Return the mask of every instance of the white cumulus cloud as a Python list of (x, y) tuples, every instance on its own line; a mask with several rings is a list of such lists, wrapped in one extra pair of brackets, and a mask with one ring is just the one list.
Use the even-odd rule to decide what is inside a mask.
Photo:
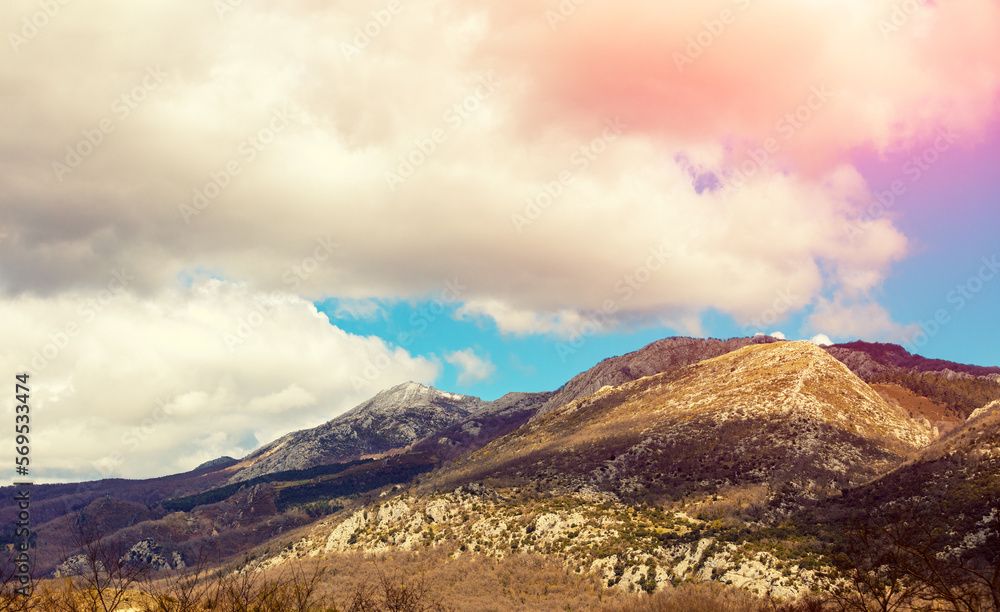
[(829, 346), (834, 344), (832, 340), (825, 334), (820, 334), (813, 336), (809, 341), (820, 346)]
[(495, 366), (490, 360), (488, 356), (484, 358), (477, 355), (473, 349), (469, 348), (452, 352), (445, 355), (444, 360), (459, 370), (457, 381), (460, 386), (487, 380), (496, 370)]
[(107, 476), (145, 477), (185, 470), (222, 455), (239, 457), (291, 430), (317, 425), (338, 415), (386, 387), (409, 380), (433, 383), (441, 365), (388, 345), (379, 338), (351, 335), (334, 326), (309, 302), (291, 294), (253, 292), (244, 284), (211, 280), (198, 282), (187, 290), (168, 291), (144, 298), (127, 292), (107, 293), (102, 301), (83, 293), (70, 293), (55, 299), (25, 298), (0, 300), (0, 334), (5, 340), (0, 356), (0, 368), (8, 372), (29, 371), (34, 428), (33, 465), (39, 480), (75, 480)]

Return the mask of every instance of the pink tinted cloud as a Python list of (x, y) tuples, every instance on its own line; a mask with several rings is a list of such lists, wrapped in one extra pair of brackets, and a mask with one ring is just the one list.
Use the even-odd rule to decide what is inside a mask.
[[(482, 49), (483, 55), (526, 81), (522, 128), (529, 134), (554, 121), (577, 120), (584, 130), (594, 121), (617, 115), (632, 128), (682, 146), (711, 142), (755, 146), (771, 137), (782, 143), (780, 156), (807, 170), (827, 170), (857, 146), (883, 151), (906, 146), (944, 124), (976, 130), (995, 114), (1000, 76), (1000, 36), (1000, 4), (987, 0), (960, 0), (934, 5), (927, 2), (911, 14), (893, 13), (898, 2), (859, 0), (848, 2), (769, 0), (658, 5), (641, 0), (584, 3), (563, 21), (549, 23), (544, 8), (525, 3), (508, 4), (494, 15), (493, 29)], [(814, 95), (818, 87), (834, 93), (821, 100)], [(797, 111), (800, 120), (780, 122)]]

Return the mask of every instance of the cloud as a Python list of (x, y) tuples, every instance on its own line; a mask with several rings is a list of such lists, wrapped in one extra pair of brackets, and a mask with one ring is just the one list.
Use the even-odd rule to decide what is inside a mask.
[[(87, 17), (68, 6), (0, 72), (5, 91), (31, 91), (38, 104), (12, 104), (3, 120), (5, 240), (0, 245), (0, 286), (9, 296), (99, 289), (109, 271), (127, 266), (137, 274), (134, 290), (156, 295), (184, 270), (205, 267), (258, 289), (294, 291), (306, 299), (419, 299), (456, 277), (468, 286), (465, 311), (493, 317), (504, 332), (558, 335), (613, 302), (615, 321), (694, 320), (710, 306), (744, 321), (769, 307), (775, 292), (790, 286), (806, 303), (835, 285), (875, 285), (906, 251), (906, 238), (886, 219), (870, 224), (859, 238), (845, 230), (870, 198), (869, 187), (837, 151), (895, 139), (895, 127), (915, 134), (946, 119), (974, 123), (998, 68), (984, 59), (996, 43), (977, 26), (956, 48), (940, 45), (946, 57), (968, 59), (979, 80), (913, 60), (961, 24), (991, 23), (996, 11), (987, 1), (939, 8), (943, 31), (906, 30), (891, 46), (879, 41), (876, 24), (884, 3), (853, 3), (854, 16), (839, 15), (826, 5), (732, 5), (740, 17), (696, 64), (679, 72), (672, 57), (715, 13), (699, 5), (658, 8), (637, 0), (618, 7), (587, 6), (553, 31), (537, 4), (407, 4), (359, 54), (345, 55), (342, 48), (382, 5), (373, 1), (348, 9), (302, 2), (276, 7), (241, 5), (221, 21), (214, 11), (154, 2), (134, 7), (98, 2)], [(786, 142), (776, 122), (808, 101), (817, 78), (838, 93)], [(740, 168), (769, 136), (782, 148), (766, 165), (743, 177)], [(68, 148), (90, 151), (70, 173), (57, 176), (52, 163), (67, 164)], [(826, 162), (799, 173), (797, 157), (821, 150)], [(114, 126), (98, 146), (84, 142), (106, 116)], [(161, 35), (163, 23), (185, 23), (183, 40)], [(852, 37), (866, 18), (871, 27), (856, 50)], [(527, 209), (532, 222), (518, 232), (512, 220)], [(671, 254), (665, 262), (649, 258), (666, 243)], [(72, 109), (61, 104), (66, 88), (75, 90)], [(786, 42), (804, 46), (805, 53), (788, 55)], [(337, 242), (336, 251), (317, 251), (322, 240)], [(826, 53), (841, 43), (848, 53)], [(398, 185), (386, 177), (407, 175)]]
[(176, 290), (145, 298), (124, 291), (106, 296), (103, 304), (84, 294), (67, 294), (57, 299), (27, 298), (0, 300), (0, 333), (6, 340), (0, 363), (6, 372), (30, 371), (32, 410), (38, 431), (33, 448), (38, 465), (35, 475), (77, 480), (110, 475), (145, 477), (190, 469), (202, 462), (226, 454), (239, 457), (289, 431), (312, 426), (331, 419), (388, 386), (413, 379), (431, 384), (439, 373), (439, 364), (390, 346), (377, 338), (351, 335), (334, 326), (308, 302), (288, 293), (254, 293), (244, 284), (211, 280), (196, 283), (187, 291)]
[[(832, 299), (820, 298), (806, 322), (806, 328), (813, 330), (822, 329), (833, 336), (895, 342), (904, 341), (912, 336), (918, 326), (912, 325), (904, 325), (894, 321), (886, 309), (877, 303), (869, 301), (860, 301), (854, 302), (838, 297)], [(829, 339), (824, 333), (815, 337)]]
[[(22, 29), (40, 5), (18, 0), (0, 14), (0, 30), (20, 35), (0, 69), (0, 305), (8, 371), (51, 344), (58, 355), (39, 374), (40, 401), (54, 414), (44, 448), (53, 471), (90, 465), (164, 402), (200, 424), (156, 423), (157, 436), (121, 469), (161, 473), (222, 453), (239, 454), (289, 428), (329, 417), (393, 382), (434, 379), (440, 364), (346, 333), (317, 316), (310, 300), (337, 299), (339, 316), (378, 317), (378, 304), (443, 295), (458, 317), (490, 319), (504, 334), (574, 337), (596, 318), (607, 331), (657, 322), (697, 331), (706, 308), (731, 316), (740, 325), (813, 308), (806, 327), (837, 336), (896, 338), (904, 331), (871, 296), (911, 245), (889, 215), (870, 221), (871, 188), (852, 164), (855, 151), (888, 152), (931, 140), (950, 127), (968, 147), (994, 116), (1000, 81), (1000, 6), (990, 0), (925, 3), (894, 30), (884, 30), (896, 0), (831, 2), (586, 3), (554, 23), (546, 7), (527, 0), (412, 0), (366, 40), (355, 41), (385, 1), (244, 3), (220, 16), (210, 3), (114, 2), (63, 5), (35, 35)], [(169, 441), (194, 454), (182, 466), (164, 449)], [(721, 32), (702, 33), (725, 9), (733, 12)], [(193, 270), (211, 270), (212, 283), (199, 274), (189, 290), (177, 286)], [(266, 319), (243, 339), (236, 318)], [(66, 348), (57, 347), (70, 322), (80, 327)], [(465, 357), (464, 381), (483, 373)], [(238, 418), (248, 409), (262, 417), (259, 427)], [(691, 44), (710, 36), (700, 54)], [(115, 274), (131, 277), (124, 292)]]
[(780, 331), (774, 331), (769, 334), (770, 337), (776, 338), (781, 340), (785, 340), (786, 338), (784, 333)]
[(534, 334), (549, 334), (564, 338), (570, 338), (577, 332), (586, 320), (584, 316), (574, 310), (564, 309), (554, 313), (540, 313), (532, 310), (515, 308), (499, 300), (483, 299), (467, 301), (456, 310), (455, 316), (460, 319), (473, 319), (486, 318), (492, 320), (503, 334), (523, 335)]
[(482, 358), (475, 354), (473, 349), (469, 348), (459, 351), (454, 351), (444, 356), (445, 361), (454, 366), (460, 371), (457, 380), (459, 386), (466, 385), (487, 380), (496, 370), (495, 366), (488, 357)]
[(820, 346), (830, 346), (834, 344), (832, 340), (826, 334), (815, 334), (809, 341)]
[(343, 299), (337, 301), (336, 308), (333, 315), (337, 318), (345, 318), (368, 321), (373, 321), (385, 315), (385, 311), (382, 305), (378, 301), (372, 300)]
[(494, 14), (507, 14), (499, 33), (486, 42), (491, 55), (525, 76), (525, 96), (531, 99), (532, 129), (569, 114), (583, 124), (592, 116), (619, 117), (636, 129), (682, 145), (720, 140), (732, 135), (736, 154), (744, 154), (770, 137), (780, 142), (781, 156), (819, 167), (839, 159), (854, 146), (884, 150), (906, 145), (932, 134), (943, 124), (968, 133), (992, 119), (1000, 70), (992, 61), (1000, 46), (990, 30), (1000, 22), (1000, 7), (988, 0), (920, 4), (899, 23), (899, 3), (891, 0), (804, 4), (793, 0), (651, 5), (641, 0), (628, 0), (610, 5), (590, 4), (555, 24), (537, 19), (537, 6), (527, 1), (502, 8), (492, 4)]

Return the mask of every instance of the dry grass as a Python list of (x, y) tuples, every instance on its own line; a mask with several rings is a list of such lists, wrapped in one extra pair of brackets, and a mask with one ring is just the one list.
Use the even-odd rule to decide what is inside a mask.
[(601, 608), (599, 612), (820, 612), (824, 609), (820, 604), (807, 601), (789, 603), (762, 599), (738, 588), (713, 582), (685, 583), (676, 588), (660, 591), (652, 595), (635, 597), (626, 602), (613, 604)]
[(433, 595), (439, 597), (449, 610), (457, 612), (525, 612), (539, 610), (592, 610), (608, 599), (620, 596), (603, 590), (594, 578), (569, 572), (557, 561), (540, 555), (515, 554), (501, 560), (466, 552), (454, 559), (443, 548), (416, 553), (400, 552), (389, 555), (369, 555), (357, 553), (336, 556), (320, 562), (327, 563), (329, 578), (326, 585), (331, 591), (352, 592), (360, 585), (369, 584), (378, 579), (379, 574), (423, 580)]
[[(466, 552), (455, 559), (441, 549), (378, 555), (354, 553), (299, 559), (266, 569), (262, 557), (218, 570), (205, 568), (162, 573), (121, 593), (124, 603), (140, 612), (173, 612), (210, 610), (221, 612), (243, 610), (321, 612), (508, 612), (594, 610), (608, 602), (625, 600), (625, 594), (601, 588), (596, 578), (567, 571), (561, 564), (540, 555), (515, 555), (499, 560)], [(71, 612), (101, 610), (82, 589), (87, 586), (67, 579), (40, 581), (26, 610), (60, 610)]]
[(752, 484), (737, 486), (727, 486), (720, 488), (719, 492), (711, 501), (707, 501), (699, 505), (694, 511), (695, 515), (701, 520), (710, 521), (738, 517), (748, 512), (754, 512), (764, 507), (768, 500), (768, 486), (761, 484)]

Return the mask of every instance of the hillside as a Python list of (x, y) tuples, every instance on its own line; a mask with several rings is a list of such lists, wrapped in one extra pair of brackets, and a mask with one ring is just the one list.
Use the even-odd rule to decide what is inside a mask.
[(860, 377), (867, 381), (883, 373), (895, 370), (902, 370), (913, 373), (938, 373), (954, 377), (975, 377), (986, 378), (1000, 383), (1000, 367), (994, 366), (988, 367), (964, 364), (938, 359), (931, 359), (910, 353), (899, 345), (887, 343), (872, 343), (859, 340), (825, 347), (828, 352), (846, 365)]
[(428, 452), (441, 459), (451, 459), (480, 448), (495, 439), (514, 431), (529, 421), (553, 394), (549, 393), (527, 393), (511, 392), (492, 402), (488, 402), (468, 417), (427, 437), (412, 447), (412, 452)]
[[(599, 363), (551, 393), (510, 393), (491, 403), (413, 383), (392, 387), (320, 427), (291, 433), (237, 461), (227, 457), (204, 464), (189, 474), (147, 480), (37, 486), (32, 494), (40, 571), (48, 572), (71, 552), (73, 515), (80, 511), (137, 554), (150, 555), (164, 568), (191, 562), (208, 543), (224, 560), (261, 545), (291, 555), (442, 547), (451, 554), (478, 553), (503, 558), (520, 553), (544, 555), (624, 590), (656, 589), (688, 578), (716, 580), (789, 597), (821, 584), (821, 568), (832, 559), (829, 547), (843, 541), (858, 508), (880, 509), (920, 499), (969, 520), (968, 530), (987, 519), (989, 493), (996, 490), (997, 382), (991, 368), (924, 361), (890, 345), (859, 343), (830, 347), (758, 337), (725, 340), (669, 338)], [(12, 516), (14, 506), (0, 502), (0, 512)]]
[[(553, 393), (538, 412), (538, 417), (572, 401), (591, 394), (606, 386), (615, 386), (647, 376), (668, 372), (752, 345), (779, 342), (776, 338), (761, 335), (752, 337), (727, 339), (674, 337), (658, 340), (630, 353), (605, 359), (587, 370), (575, 376)], [(1000, 382), (1000, 366), (987, 367), (963, 364), (911, 354), (902, 347), (895, 344), (855, 341), (822, 348), (845, 365), (865, 382), (887, 381), (894, 376), (915, 375), (919, 378), (924, 374), (922, 387), (914, 389), (920, 394), (927, 393), (928, 388), (941, 386), (944, 381), (959, 379), (978, 379), (983, 382)]]
[(427, 436), (440, 431), (470, 415), (485, 404), (478, 398), (445, 392), (417, 383), (407, 382), (383, 391), (349, 411), (317, 427), (290, 433), (248, 455), (236, 466), (238, 470), (229, 482), (244, 481), (273, 472), (310, 468), (317, 465), (341, 462), (402, 450)]
[(856, 498), (864, 499), (869, 508), (877, 508), (891, 502), (896, 504), (917, 496), (927, 502), (926, 494), (952, 508), (954, 514), (948, 513), (951, 521), (959, 514), (968, 514), (980, 518), (991, 510), (991, 499), (1000, 503), (1000, 401), (996, 401), (977, 410), (960, 426), (921, 450), (915, 459), (888, 473), (852, 494)]
[(628, 591), (664, 589), (685, 579), (721, 581), (764, 594), (792, 597), (826, 586), (835, 548), (849, 528), (848, 518), (865, 490), (895, 490), (891, 478), (949, 439), (964, 440), (960, 431), (938, 441), (929, 417), (944, 417), (943, 407), (898, 386), (883, 385), (878, 392), (819, 347), (806, 342), (753, 343), (711, 359), (600, 390), (540, 416), (518, 429), (422, 478), (417, 487), (319, 523), (278, 557), (360, 551), (383, 553), (440, 546), (456, 555), (476, 552), (503, 559), (520, 553), (553, 555), (578, 573), (595, 573), (604, 584)]
[(932, 440), (932, 428), (890, 405), (871, 388), (823, 350), (808, 342), (782, 342), (750, 346), (674, 371), (607, 388), (541, 416), (518, 431), (460, 459), (442, 473), (442, 479), (454, 485), (491, 478), (514, 485), (567, 490), (596, 489), (627, 498), (655, 499), (660, 496), (676, 498), (696, 490), (709, 490), (730, 484), (764, 483), (827, 492), (865, 482), (901, 463), (906, 457)]
[(607, 358), (572, 379), (555, 391), (538, 412), (539, 417), (572, 401), (589, 395), (606, 386), (615, 386), (647, 376), (668, 372), (751, 345), (775, 342), (779, 341), (769, 336), (756, 336), (748, 338), (733, 338), (725, 340), (682, 337), (670, 337), (649, 344), (636, 351), (619, 356)]

